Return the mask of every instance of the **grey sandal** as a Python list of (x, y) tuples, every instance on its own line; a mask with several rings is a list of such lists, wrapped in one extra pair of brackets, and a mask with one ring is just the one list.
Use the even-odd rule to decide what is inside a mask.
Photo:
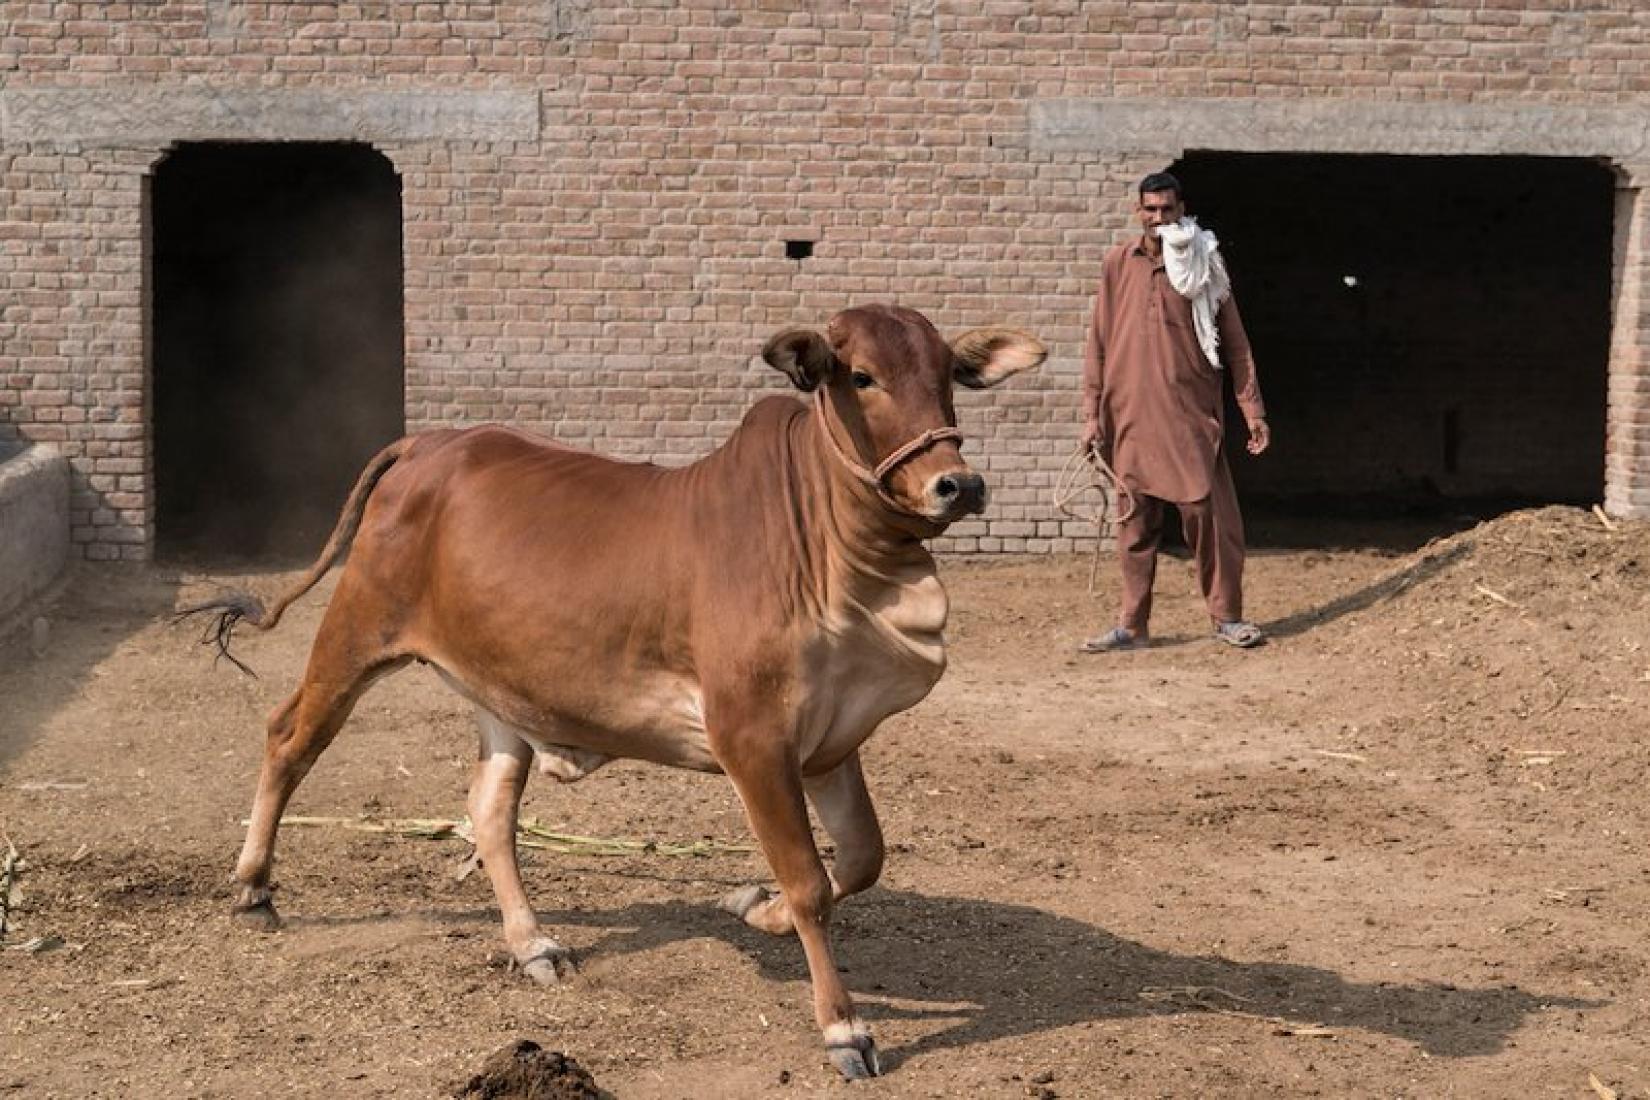
[(1238, 648), (1251, 648), (1261, 644), (1265, 639), (1263, 632), (1253, 623), (1239, 620), (1221, 623), (1216, 626), (1214, 633), (1216, 638)]
[(1122, 627), (1116, 627), (1102, 635), (1084, 640), (1078, 647), (1079, 651), (1085, 653), (1098, 653), (1130, 650), (1144, 648), (1148, 643), (1148, 638), (1143, 634), (1137, 634)]

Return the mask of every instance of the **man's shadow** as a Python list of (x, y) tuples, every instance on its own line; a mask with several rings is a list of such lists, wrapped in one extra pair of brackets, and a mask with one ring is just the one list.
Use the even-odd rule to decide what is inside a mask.
[[(1457, 538), (1422, 550), (1401, 565), (1353, 591), (1323, 603), (1259, 624), (1267, 638), (1282, 639), (1303, 634), (1348, 615), (1363, 611), (1400, 596), (1410, 589), (1437, 576), (1469, 555), (1476, 547), (1471, 538)], [(1174, 634), (1153, 636), (1152, 649), (1210, 641), (1208, 634)], [(1159, 553), (1183, 561), (1191, 561), (1191, 556), (1182, 539), (1178, 545), (1170, 545), (1168, 538), (1169, 524), (1165, 524), (1165, 541)]]
[(1423, 553), (1357, 590), (1322, 604), (1264, 624), (1263, 629), (1272, 637), (1287, 637), (1304, 633), (1349, 614), (1363, 611), (1399, 596), (1413, 587), (1438, 575), (1470, 554), (1476, 548), (1472, 538), (1443, 543)]
[[(877, 889), (838, 908), (834, 926), (837, 957), (865, 1017), (955, 1020), (951, 1025), (888, 1053), (892, 1061), (1095, 1021), (1204, 1010), (1228, 1011), (1297, 1024), (1380, 1032), (1413, 1042), (1432, 1056), (1467, 1057), (1496, 1053), (1532, 1012), (1553, 1008), (1590, 1009), (1605, 1003), (1534, 994), (1512, 987), (1463, 988), (1444, 983), (1358, 983), (1317, 967), (1281, 962), (1238, 962), (1214, 956), (1177, 955), (1116, 936), (1100, 928), (1023, 905)], [(692, 938), (718, 938), (751, 957), (770, 980), (799, 981), (808, 977), (798, 942), (756, 932), (720, 910), (678, 902), (637, 904), (617, 911), (563, 911), (542, 913), (550, 929), (559, 924), (613, 929), (580, 953), (586, 959), (621, 956)], [(890, 1001), (916, 1002), (914, 1009)]]

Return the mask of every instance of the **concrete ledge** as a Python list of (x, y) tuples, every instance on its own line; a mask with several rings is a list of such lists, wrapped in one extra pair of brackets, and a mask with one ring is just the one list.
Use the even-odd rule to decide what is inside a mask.
[(1511, 155), (1607, 157), (1618, 162), (1636, 160), (1650, 148), (1650, 114), (1638, 107), (1582, 107), (1536, 104), (1458, 104), (1309, 99), (1066, 99), (1040, 99), (1030, 104), (1030, 145), (1033, 150), (1104, 154), (1156, 154), (1172, 158), (1190, 150), (1417, 155)]
[(51, 447), (36, 445), (7, 457), (0, 452), (0, 637), (7, 633), (13, 616), (28, 607), (54, 584), (67, 564), (70, 547), (69, 507), (70, 470), (68, 461)]
[(336, 89), (244, 89), (165, 85), (97, 88), (10, 88), (0, 92), (0, 144), (42, 143), (98, 147), (145, 147), (177, 141), (222, 140), (395, 141), (537, 141), (540, 131), (540, 100), (537, 92), (483, 91), (379, 91)]

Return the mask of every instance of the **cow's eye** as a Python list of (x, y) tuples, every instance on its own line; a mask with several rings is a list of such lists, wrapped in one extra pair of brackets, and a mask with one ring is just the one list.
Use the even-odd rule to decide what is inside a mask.
[(866, 372), (855, 370), (851, 376), (852, 382), (856, 389), (864, 390), (874, 385), (874, 379)]

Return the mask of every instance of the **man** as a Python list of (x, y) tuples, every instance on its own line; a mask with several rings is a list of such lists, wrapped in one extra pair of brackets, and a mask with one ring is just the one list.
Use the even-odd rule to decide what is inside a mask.
[(1181, 184), (1171, 173), (1151, 174), (1139, 183), (1136, 213), (1144, 232), (1140, 238), (1114, 247), (1105, 256), (1086, 347), (1083, 394), (1085, 448), (1097, 446), (1133, 499), (1133, 509), (1116, 528), (1122, 575), (1122, 605), (1117, 627), (1080, 645), (1084, 652), (1126, 651), (1148, 642), (1153, 580), (1167, 502), (1177, 505), (1217, 639), (1245, 649), (1263, 641), (1259, 628), (1243, 618), (1242, 580), (1245, 546), (1241, 517), (1224, 451), (1224, 377), (1229, 374), (1248, 429), (1247, 451), (1259, 456), (1271, 442), (1250, 348), (1214, 237), (1185, 217)]

